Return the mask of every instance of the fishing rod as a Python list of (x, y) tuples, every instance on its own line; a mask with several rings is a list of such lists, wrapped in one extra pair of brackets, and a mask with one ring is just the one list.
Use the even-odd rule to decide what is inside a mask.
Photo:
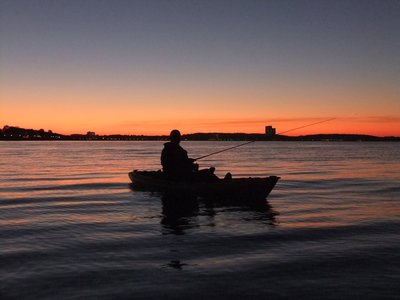
[(206, 155), (199, 157), (193, 160), (196, 161), (200, 159), (213, 155), (223, 152), (245, 145), (255, 142), (256, 141), (251, 141), (241, 144), (225, 149), (219, 151)]
[[(199, 157), (193, 160), (195, 161), (211, 156), (217, 154), (233, 149), (246, 145), (252, 143), (257, 142), (254, 140), (252, 141), (246, 142), (238, 145), (221, 150), (215, 152)], [(332, 118), (328, 119), (310, 124), (298, 127), (285, 131), (277, 133), (277, 135), (293, 131), (299, 129), (311, 126), (322, 123), (330, 121), (335, 119), (337, 118)]]

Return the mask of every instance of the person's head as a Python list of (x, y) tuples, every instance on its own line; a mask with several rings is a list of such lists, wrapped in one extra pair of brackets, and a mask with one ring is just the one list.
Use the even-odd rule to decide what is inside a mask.
[(170, 136), (170, 141), (174, 143), (180, 143), (181, 139), (181, 134), (179, 130), (175, 129), (171, 131)]

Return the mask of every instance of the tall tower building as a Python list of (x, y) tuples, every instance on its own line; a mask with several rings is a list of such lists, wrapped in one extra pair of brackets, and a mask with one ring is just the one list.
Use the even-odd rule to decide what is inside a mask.
[(266, 126), (265, 129), (265, 133), (268, 137), (272, 137), (276, 135), (276, 129), (271, 126)]

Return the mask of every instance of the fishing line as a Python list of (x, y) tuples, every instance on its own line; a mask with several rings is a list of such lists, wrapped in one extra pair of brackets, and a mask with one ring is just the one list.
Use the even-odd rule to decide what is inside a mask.
[[(199, 157), (193, 160), (195, 161), (211, 156), (217, 154), (233, 149), (255, 142), (254, 140), (252, 141), (246, 142), (238, 145), (221, 150), (215, 152)], [(278, 135), (296, 130), (319, 124), (330, 121), (335, 119), (337, 118), (331, 118), (329, 119), (328, 119), (310, 124), (298, 127), (285, 131), (277, 133), (277, 135)]]
[(285, 131), (277, 133), (277, 135), (293, 131), (299, 129), (311, 126), (322, 123), (330, 121), (335, 119), (337, 118), (332, 118), (325, 120), (321, 121), (306, 125), (295, 128)]

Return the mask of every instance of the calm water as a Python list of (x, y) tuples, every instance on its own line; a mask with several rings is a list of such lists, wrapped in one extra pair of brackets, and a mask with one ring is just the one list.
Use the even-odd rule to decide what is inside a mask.
[[(277, 175), (282, 177), (264, 205), (257, 207), (206, 202), (203, 198), (186, 207), (170, 207), (161, 195), (130, 190), (127, 173), (133, 169), (158, 169), (162, 142), (0, 142), (0, 299), (141, 299), (145, 298), (176, 299), (266, 298), (361, 299), (400, 299), (400, 143), (374, 143), (260, 142), (202, 160), (202, 166), (215, 166), (222, 177), (228, 170), (236, 177)], [(195, 157), (238, 144), (233, 142), (184, 142), (183, 146)]]

